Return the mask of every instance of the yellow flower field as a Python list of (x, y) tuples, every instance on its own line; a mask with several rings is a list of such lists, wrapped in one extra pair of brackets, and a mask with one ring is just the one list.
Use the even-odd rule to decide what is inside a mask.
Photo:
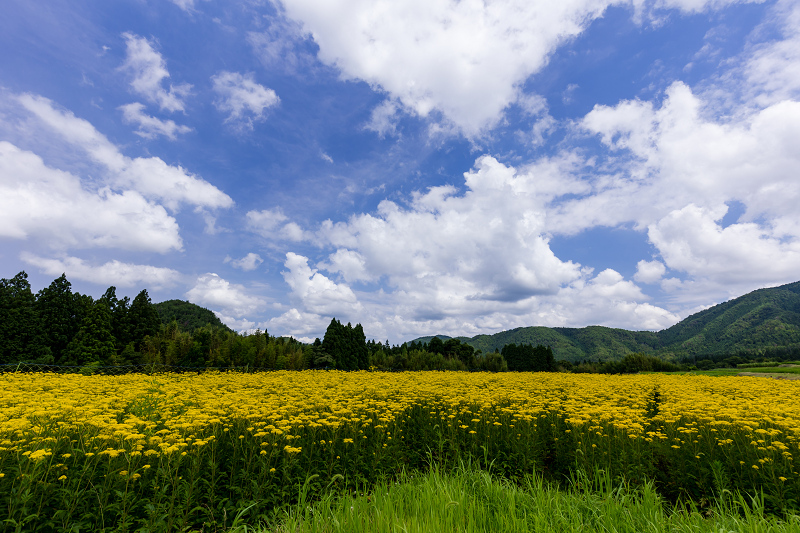
[[(313, 491), (360, 486), (405, 468), (425, 467), (431, 461), (446, 465), (469, 459), (513, 478), (535, 472), (559, 481), (577, 469), (604, 468), (635, 483), (652, 478), (667, 497), (699, 499), (716, 496), (722, 489), (746, 491), (763, 490), (775, 510), (794, 507), (800, 484), (795, 462), (800, 436), (800, 382), (752, 378), (661, 375), (614, 376), (565, 374), (408, 372), (403, 373), (288, 371), (264, 373), (224, 373), (94, 376), (25, 373), (0, 375), (0, 504), (15, 522), (40, 523), (44, 531), (74, 526), (128, 530), (152, 527), (198, 527), (218, 523), (242, 505), (252, 503), (263, 513), (295, 499), (301, 486)], [(42, 521), (45, 508), (59, 508), (56, 518)]]

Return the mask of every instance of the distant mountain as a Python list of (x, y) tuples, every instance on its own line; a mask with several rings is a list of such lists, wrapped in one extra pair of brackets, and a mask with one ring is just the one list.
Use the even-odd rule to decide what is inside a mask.
[(210, 324), (215, 327), (233, 331), (219, 320), (219, 319), (212, 311), (187, 301), (175, 300), (170, 300), (154, 304), (156, 310), (162, 323), (166, 324), (176, 319), (181, 330), (191, 332), (200, 327)]
[(800, 281), (774, 288), (760, 289), (692, 315), (675, 325), (657, 333), (667, 351), (694, 355), (728, 353), (739, 351), (754, 351), (770, 347), (794, 345), (800, 343)]
[[(434, 337), (438, 337), (441, 341), (446, 341), (453, 337), (451, 337), (444, 335), (436, 335), (432, 336), (419, 337), (412, 342), (429, 343)], [(455, 337), (465, 343), (472, 340), (467, 337)]]
[[(692, 355), (701, 356), (742, 352), (755, 352), (767, 348), (800, 345), (800, 281), (778, 287), (757, 290), (740, 297), (691, 315), (674, 326), (658, 332), (634, 331), (596, 326), (573, 328), (522, 327), (493, 334), (457, 338), (484, 352), (492, 352), (510, 343), (536, 344), (550, 345), (556, 358), (570, 361), (619, 359), (630, 352), (651, 352), (670, 358)], [(429, 342), (433, 335), (414, 340)], [(437, 335), (444, 340), (450, 337)]]

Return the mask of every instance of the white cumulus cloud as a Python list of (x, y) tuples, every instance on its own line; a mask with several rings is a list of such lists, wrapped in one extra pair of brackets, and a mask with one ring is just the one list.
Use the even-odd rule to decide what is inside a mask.
[(77, 257), (45, 258), (27, 252), (22, 254), (22, 261), (37, 267), (43, 272), (53, 276), (58, 276), (65, 272), (68, 278), (82, 280), (103, 285), (122, 287), (135, 287), (160, 288), (174, 285), (181, 277), (177, 271), (169, 268), (138, 264), (126, 263), (115, 260), (110, 261), (100, 265), (92, 265)]
[(130, 158), (123, 155), (118, 148), (87, 121), (77, 117), (69, 111), (58, 109), (52, 101), (40, 96), (24, 94), (17, 97), (17, 101), (52, 131), (58, 134), (66, 142), (84, 151), (93, 163), (101, 165), (108, 174), (108, 185), (135, 190), (148, 198), (159, 201), (171, 209), (177, 209), (182, 203), (211, 208), (220, 208), (233, 206), (233, 201), (229, 196), (203, 179), (178, 166), (169, 165), (158, 157), (142, 158)]
[[(596, 106), (582, 121), (584, 128), (597, 135), (609, 152), (597, 165), (602, 173), (592, 177), (590, 193), (550, 206), (548, 228), (553, 232), (570, 234), (598, 225), (615, 226), (632, 222), (636, 228), (647, 232), (650, 241), (656, 248), (665, 267), (690, 276), (683, 282), (676, 278), (660, 281), (674, 301), (696, 301), (695, 294), (705, 294), (710, 301), (720, 301), (764, 286), (796, 281), (800, 246), (800, 182), (797, 178), (800, 156), (796, 141), (800, 136), (800, 101), (788, 99), (793, 80), (762, 89), (768, 96), (759, 108), (754, 98), (736, 108), (718, 107), (720, 100), (726, 107), (730, 102), (717, 97), (727, 87), (722, 77), (721, 86), (708, 88), (699, 95), (681, 81), (671, 84), (661, 105), (639, 100), (624, 101), (614, 106)], [(642, 262), (636, 280), (648, 283), (658, 281), (663, 273)], [(742, 205), (743, 211), (733, 223), (722, 224), (730, 205)], [(781, 50), (780, 42), (769, 45)]]
[(254, 294), (242, 285), (231, 283), (214, 273), (207, 273), (197, 278), (194, 285), (185, 295), (188, 300), (199, 305), (205, 306), (219, 314), (232, 316), (238, 319), (262, 310), (266, 303), (264, 299)]
[(56, 249), (96, 247), (154, 251), (162, 253), (183, 248), (176, 220), (168, 215), (164, 208), (147, 200), (135, 191), (114, 192), (108, 188), (92, 189), (85, 188), (78, 177), (70, 173), (48, 167), (38, 155), (21, 149), (8, 142), (0, 141), (0, 235), (17, 239), (37, 239)]
[(252, 210), (246, 213), (246, 225), (247, 229), (267, 239), (274, 240), (285, 240), (298, 242), (312, 238), (297, 223), (290, 221), (280, 208), (276, 208), (258, 211)]
[[(570, 326), (597, 324), (636, 329), (659, 329), (677, 322), (678, 316), (650, 302), (635, 283), (608, 269), (594, 276), (591, 269), (556, 257), (550, 249), (547, 234), (547, 203), (561, 195), (584, 191), (578, 180), (559, 179), (579, 162), (567, 154), (561, 159), (544, 160), (520, 170), (507, 166), (486, 155), (478, 159), (472, 171), (465, 173), (465, 193), (447, 185), (414, 194), (406, 207), (390, 201), (382, 202), (375, 213), (357, 214), (342, 222), (324, 221), (312, 242), (335, 249), (313, 269), (306, 257), (289, 252), (284, 276), (296, 304), (275, 323), (308, 334), (299, 321), (309, 314), (322, 317), (335, 316), (362, 323), (372, 336), (402, 338), (425, 333), (472, 335), (527, 325)], [(350, 287), (350, 283), (367, 284), (357, 291)], [(286, 222), (282, 216), (272, 227)], [(339, 276), (348, 284), (337, 282)]]
[(140, 95), (152, 103), (159, 105), (161, 109), (172, 112), (185, 110), (185, 99), (190, 93), (192, 86), (188, 84), (170, 85), (168, 91), (161, 82), (170, 77), (165, 61), (161, 55), (146, 38), (127, 32), (122, 34), (126, 42), (126, 59), (121, 68), (126, 71), (132, 76), (131, 87), (135, 93)]
[(225, 258), (224, 262), (232, 265), (233, 267), (238, 268), (244, 271), (251, 271), (256, 269), (259, 265), (263, 263), (263, 260), (259, 254), (253, 253), (252, 252), (239, 259), (234, 259), (230, 257)]
[(223, 71), (212, 77), (214, 91), (219, 95), (215, 104), (220, 111), (230, 113), (225, 122), (234, 122), (243, 124), (252, 128), (252, 122), (265, 119), (264, 110), (277, 105), (281, 101), (274, 90), (265, 87), (255, 82), (253, 73), (242, 74), (233, 72)]
[[(557, 2), (534, 2), (527, 0), (460, 1), (440, 0), (378, 1), (338, 0), (282, 0), (286, 15), (302, 24), (304, 32), (311, 35), (320, 48), (318, 56), (324, 63), (338, 67), (345, 78), (362, 80), (387, 92), (412, 113), (425, 118), (436, 110), (470, 137), (498, 123), (505, 108), (520, 98), (520, 85), (547, 64), (549, 56), (561, 45), (580, 34), (611, 5), (628, 6), (640, 11), (644, 3), (637, 0), (572, 0)], [(666, 0), (653, 7), (657, 9), (678, 9), (689, 12), (721, 7), (739, 0)], [(382, 133), (387, 132), (388, 104), (383, 104), (373, 117), (373, 128)]]
[(661, 280), (666, 272), (666, 268), (662, 262), (655, 260), (651, 261), (641, 260), (637, 263), (637, 271), (634, 277), (635, 280), (642, 283), (655, 283)]
[(715, 210), (691, 204), (681, 209), (674, 211), (649, 227), (649, 236), (670, 268), (686, 272), (694, 278), (709, 278), (718, 283), (738, 286), (756, 279), (761, 283), (768, 282), (795, 281), (800, 271), (800, 238), (783, 239), (775, 235), (771, 228), (753, 222), (732, 224), (723, 228), (719, 223), (725, 212), (725, 207)]
[(313, 313), (305, 312), (292, 308), (278, 316), (271, 319), (262, 325), (263, 329), (274, 332), (277, 331), (284, 335), (289, 335), (303, 342), (311, 343), (316, 336), (322, 337), (332, 318)]
[(292, 296), (300, 301), (307, 312), (322, 315), (352, 316), (360, 311), (362, 307), (353, 291), (346, 284), (338, 284), (308, 265), (308, 258), (294, 253), (288, 252), (284, 266), (288, 269), (282, 273), (291, 290)]
[(144, 138), (153, 139), (160, 135), (162, 135), (172, 140), (176, 139), (178, 134), (183, 134), (192, 131), (191, 127), (176, 124), (173, 120), (162, 120), (144, 113), (144, 105), (140, 103), (131, 103), (119, 107), (123, 114), (123, 118), (126, 123), (138, 125), (138, 129), (135, 133)]
[[(376, 214), (355, 215), (347, 222), (323, 224), (319, 232), (322, 238), (341, 250), (331, 255), (326, 267), (354, 279), (387, 278), (389, 284), (404, 293), (409, 305), (420, 305), (421, 309), (434, 308), (446, 314), (478, 307), (489, 301), (518, 301), (536, 294), (555, 293), (561, 285), (579, 277), (579, 265), (561, 261), (553, 254), (543, 233), (545, 226), (544, 203), (540, 194), (540, 183), (535, 171), (529, 174), (504, 166), (492, 157), (485, 156), (476, 160), (476, 169), (465, 174), (466, 193), (460, 194), (450, 186), (435, 187), (423, 194), (417, 192), (408, 210), (391, 201), (382, 201)], [(541, 181), (541, 189), (548, 190), (546, 175)]]

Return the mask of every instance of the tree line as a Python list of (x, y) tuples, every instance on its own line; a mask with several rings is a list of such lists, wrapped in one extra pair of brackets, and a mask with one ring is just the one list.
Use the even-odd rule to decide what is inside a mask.
[(115, 287), (109, 287), (100, 300), (72, 291), (71, 284), (64, 274), (34, 295), (24, 271), (9, 279), (0, 279), (0, 364), (24, 362), (39, 364), (82, 365), (95, 361), (111, 364), (133, 363), (131, 354), (139, 349), (145, 337), (158, 334), (160, 321), (146, 290), (142, 290), (132, 301), (127, 297), (118, 300)]
[(89, 366), (160, 365), (191, 368), (309, 369), (314, 368), (348, 370), (412, 370), (509, 371), (561, 371), (615, 373), (677, 370), (678, 366), (644, 354), (630, 354), (618, 362), (572, 364), (556, 360), (550, 346), (512, 343), (490, 353), (484, 353), (457, 339), (432, 338), (428, 343), (412, 342), (395, 345), (367, 339), (361, 324), (343, 324), (333, 317), (322, 339), (306, 344), (292, 338), (270, 336), (267, 331), (237, 333), (224, 326), (211, 312), (187, 302), (171, 301), (154, 305), (145, 289), (131, 301), (128, 297), (118, 298), (113, 285), (98, 299), (72, 291), (72, 285), (63, 274), (34, 295), (24, 271), (9, 279), (0, 279), (0, 364), (26, 363), (84, 367)]

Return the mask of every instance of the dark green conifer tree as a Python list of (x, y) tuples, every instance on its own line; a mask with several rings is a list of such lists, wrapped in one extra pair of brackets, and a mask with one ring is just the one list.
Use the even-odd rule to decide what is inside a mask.
[(90, 312), (84, 319), (79, 331), (65, 349), (62, 359), (62, 364), (77, 365), (85, 365), (91, 363), (98, 363), (105, 365), (118, 363), (115, 342), (111, 330), (111, 313), (105, 300), (101, 299), (94, 303)]
[(134, 342), (136, 347), (141, 351), (141, 344), (146, 336), (155, 336), (159, 331), (161, 323), (158, 313), (154, 307), (146, 290), (142, 290), (134, 299), (127, 312), (127, 319), (130, 336), (128, 340)]
[(357, 369), (365, 370), (369, 368), (369, 353), (367, 349), (365, 336), (362, 325), (359, 322), (352, 330), (351, 337), (355, 356), (357, 363)]
[(130, 299), (126, 296), (121, 299), (117, 299), (115, 286), (109, 287), (101, 298), (107, 302), (112, 318), (112, 333), (115, 339), (115, 345), (118, 353), (122, 353), (131, 341), (130, 326), (128, 317), (128, 313), (130, 305)]
[(343, 334), (344, 326), (334, 317), (327, 328), (321, 346), (323, 351), (329, 355), (333, 361), (334, 368), (344, 369), (345, 362), (341, 360), (343, 351), (346, 351), (346, 341)]
[(345, 349), (340, 353), (339, 360), (343, 362), (339, 368), (346, 370), (358, 370), (358, 359), (357, 354), (358, 346), (353, 333), (353, 327), (349, 322), (347, 325), (342, 327), (341, 332), (344, 342)]
[(81, 324), (78, 317), (77, 308), (77, 302), (71, 290), (71, 285), (64, 273), (47, 287), (39, 291), (36, 300), (36, 308), (39, 319), (39, 326), (45, 335), (47, 345), (51, 351), (55, 362), (60, 363), (65, 349), (80, 328)]
[(11, 279), (0, 279), (0, 364), (17, 363), (23, 361), (34, 363), (47, 364), (54, 361), (39, 321), (35, 304), (35, 297), (27, 280), (27, 275), (23, 270)]
[(334, 317), (327, 329), (320, 348), (333, 359), (336, 369), (349, 370), (367, 369), (369, 365), (369, 355), (362, 326), (358, 324), (354, 327), (349, 323), (345, 326)]

